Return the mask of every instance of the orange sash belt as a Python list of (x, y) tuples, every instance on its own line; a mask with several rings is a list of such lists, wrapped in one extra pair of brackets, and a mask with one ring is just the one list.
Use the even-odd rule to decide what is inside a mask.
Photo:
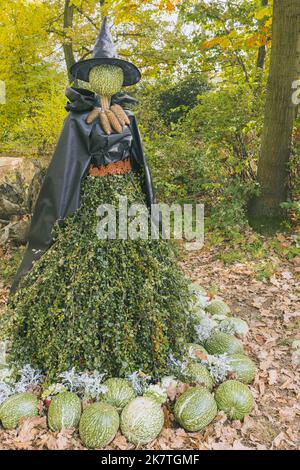
[(120, 161), (113, 163), (109, 163), (109, 164), (98, 167), (94, 165), (91, 165), (89, 171), (89, 175), (92, 176), (101, 176), (117, 174), (125, 174), (131, 171), (132, 168), (131, 163), (129, 159), (125, 159), (127, 160)]

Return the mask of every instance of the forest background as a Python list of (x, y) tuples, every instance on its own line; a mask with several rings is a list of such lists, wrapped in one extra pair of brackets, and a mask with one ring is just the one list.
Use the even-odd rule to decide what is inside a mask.
[[(275, 44), (276, 54), (283, 57), (284, 77), (277, 76), (272, 90), (284, 86), (289, 97), (280, 104), (270, 100), (265, 110), (271, 51), (273, 2), (268, 0), (150, 1), (51, 0), (47, 1), (10, 0), (1, 2), (0, 21), (0, 76), (6, 87), (6, 104), (1, 104), (0, 125), (0, 154), (42, 157), (50, 157), (66, 115), (64, 89), (75, 80), (66, 72), (73, 61), (89, 57), (103, 16), (108, 15), (113, 25), (112, 31), (121, 57), (132, 60), (142, 71), (143, 78), (139, 85), (125, 90), (138, 99), (140, 104), (135, 110), (139, 120), (159, 199), (165, 202), (205, 202), (206, 228), (212, 242), (225, 237), (235, 243), (249, 223), (267, 232), (279, 228), (290, 228), (299, 214), (299, 121), (296, 110), (299, 69), (296, 59), (298, 34), (297, 21), (299, 10), (296, 0), (289, 1), (290, 16), (286, 19), (278, 10), (276, 35), (283, 34)], [(268, 186), (263, 208), (254, 201), (261, 191), (263, 196)], [(264, 150), (264, 124), (267, 120), (268, 151)], [(283, 157), (271, 148), (271, 142), (286, 153)], [(273, 113), (281, 113), (283, 122), (275, 123)], [(287, 115), (287, 107), (293, 113), (293, 117)], [(287, 35), (281, 29), (289, 26)], [(257, 176), (258, 160), (262, 162)], [(293, 91), (296, 102), (292, 104)]]

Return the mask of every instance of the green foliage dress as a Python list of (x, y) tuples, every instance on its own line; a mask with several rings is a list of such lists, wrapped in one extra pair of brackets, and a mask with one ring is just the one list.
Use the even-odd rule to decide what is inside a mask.
[(188, 321), (189, 294), (186, 280), (178, 270), (169, 243), (162, 240), (100, 240), (96, 234), (96, 226), (99, 221), (96, 211), (99, 204), (108, 202), (117, 208), (120, 194), (128, 197), (128, 204), (145, 202), (138, 177), (131, 173), (126, 175), (110, 175), (103, 177), (87, 176), (83, 182), (81, 192), (81, 206), (75, 214), (66, 219), (63, 228), (56, 227), (55, 241), (51, 248), (37, 261), (22, 281), (17, 292), (10, 301), (9, 318), (6, 330), (12, 344), (12, 358), (18, 362), (28, 362), (34, 367), (43, 369), (50, 379), (55, 378), (61, 372), (75, 366), (79, 369), (99, 369), (113, 376), (121, 376), (139, 369), (154, 376), (166, 371), (169, 352), (179, 353), (183, 343), (191, 339), (191, 327)]

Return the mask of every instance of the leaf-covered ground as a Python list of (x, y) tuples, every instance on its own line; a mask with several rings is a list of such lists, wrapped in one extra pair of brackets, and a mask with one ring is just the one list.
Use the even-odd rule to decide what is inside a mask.
[[(288, 449), (292, 450), (300, 448), (300, 350), (295, 349), (300, 338), (300, 256), (294, 256), (288, 261), (287, 250), (294, 247), (296, 242), (296, 235), (287, 236), (279, 234), (276, 240), (276, 250), (272, 250), (272, 246), (267, 240), (263, 242), (265, 250), (265, 256), (227, 264), (219, 260), (224, 258), (224, 253), (231, 250), (225, 243), (213, 248), (205, 248), (198, 252), (187, 253), (181, 264), (186, 273), (196, 282), (207, 288), (212, 295), (217, 291), (232, 308), (233, 312), (246, 320), (250, 326), (250, 333), (245, 341), (246, 352), (254, 359), (258, 367), (258, 375), (251, 389), (255, 397), (256, 405), (250, 416), (242, 423), (237, 421), (229, 423), (221, 412), (212, 424), (199, 433), (187, 433), (173, 422), (172, 415), (165, 409), (165, 427), (159, 438), (146, 448), (163, 450), (174, 449)], [(27, 420), (16, 430), (6, 432), (0, 428), (0, 449), (83, 449), (75, 430), (58, 433), (52, 433), (47, 428), (45, 416)], [(119, 433), (108, 448), (125, 450), (134, 448)], [(4, 308), (7, 296), (7, 289), (2, 281), (0, 285), (0, 296), (1, 308)], [(245, 245), (253, 242), (251, 233), (245, 237)], [(278, 244), (282, 249), (282, 257), (278, 251)]]

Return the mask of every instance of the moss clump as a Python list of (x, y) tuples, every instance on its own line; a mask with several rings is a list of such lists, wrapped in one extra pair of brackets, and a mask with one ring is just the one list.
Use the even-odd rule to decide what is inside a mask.
[(170, 350), (179, 354), (183, 344), (191, 341), (192, 327), (188, 319), (189, 292), (187, 282), (177, 268), (173, 253), (168, 243), (160, 240), (100, 240), (96, 234), (96, 226), (99, 221), (96, 211), (100, 203), (109, 203), (118, 206), (120, 194), (128, 197), (128, 204), (145, 201), (137, 175), (130, 174), (101, 177), (86, 177), (83, 183), (80, 209), (72, 216), (66, 219), (63, 229), (56, 227), (55, 242), (21, 282), (19, 289), (11, 300), (6, 322), (5, 333), (12, 342), (12, 358), (18, 362), (28, 362), (35, 368), (40, 368), (53, 380), (58, 374), (73, 367), (80, 369), (96, 369), (105, 371), (111, 376), (121, 377), (131, 371), (140, 369), (151, 375), (156, 375), (165, 371)]

